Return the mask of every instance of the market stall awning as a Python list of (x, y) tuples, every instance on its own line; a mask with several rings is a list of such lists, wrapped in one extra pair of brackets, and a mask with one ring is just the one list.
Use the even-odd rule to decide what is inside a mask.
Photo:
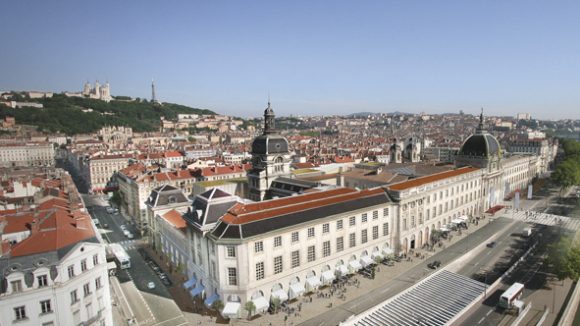
[(292, 299), (296, 298), (304, 293), (305, 291), (304, 285), (301, 283), (297, 282), (290, 285), (289, 292), (289, 297)]
[(197, 281), (195, 277), (193, 277), (187, 281), (183, 283), (183, 287), (186, 289), (188, 289), (193, 286), (194, 286)]
[(382, 249), (382, 253), (386, 256), (392, 255), (394, 254), (394, 250), (393, 249), (389, 247), (386, 247)]
[(342, 276), (344, 276), (348, 274), (349, 273), (348, 268), (344, 265), (340, 264), (342, 265), (337, 266), (336, 269), (340, 274)]
[(190, 291), (190, 295), (193, 297), (194, 297), (201, 294), (204, 290), (204, 286), (200, 284), (198, 285)]
[(442, 232), (448, 232), (451, 230), (446, 227), (441, 227), (439, 230)]
[(360, 270), (361, 268), (362, 270), (362, 265), (357, 261), (355, 260), (353, 260), (349, 262), (349, 267), (355, 272)]
[(276, 298), (280, 300), (280, 302), (284, 302), (288, 300), (288, 296), (286, 292), (282, 289), (278, 289), (278, 290), (272, 292), (271, 295), (272, 298)]
[(334, 272), (332, 270), (329, 270), (322, 272), (321, 277), (323, 285), (324, 284), (328, 284), (332, 282), (335, 278)]
[(382, 259), (383, 257), (383, 255), (378, 251), (374, 251), (373, 253), (372, 251), (371, 257), (373, 260), (377, 258)]
[(362, 256), (360, 259), (360, 264), (364, 267), (366, 267), (373, 264), (374, 262), (367, 254), (366, 256)]
[(209, 307), (217, 300), (219, 299), (219, 294), (216, 293), (212, 295), (204, 300), (204, 304)]
[(226, 317), (227, 318), (235, 318), (238, 316), (238, 312), (241, 305), (239, 302), (227, 302), (224, 307), (223, 311), (222, 312), (222, 316)]
[(252, 300), (252, 301), (254, 304), (256, 313), (262, 313), (266, 311), (269, 307), (269, 302), (262, 296), (259, 297)]
[(314, 276), (313, 276), (306, 278), (306, 286), (310, 292), (318, 288), (321, 284), (321, 283), (318, 277)]

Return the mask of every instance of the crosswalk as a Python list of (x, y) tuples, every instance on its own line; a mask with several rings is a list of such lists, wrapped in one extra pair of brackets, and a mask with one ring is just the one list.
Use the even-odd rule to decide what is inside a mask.
[(530, 223), (534, 223), (552, 226), (558, 225), (564, 228), (571, 230), (576, 231), (580, 230), (580, 218), (576, 218), (544, 213), (534, 211), (516, 210), (507, 208), (503, 216), (514, 219)]
[(137, 249), (137, 245), (135, 240), (126, 240), (118, 242), (124, 249), (128, 250)]

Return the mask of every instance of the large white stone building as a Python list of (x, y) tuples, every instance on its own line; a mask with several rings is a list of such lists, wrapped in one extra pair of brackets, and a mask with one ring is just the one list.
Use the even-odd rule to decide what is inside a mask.
[(86, 164), (82, 167), (86, 170), (81, 172), (82, 175), (87, 177), (87, 184), (89, 185), (89, 189), (94, 192), (100, 192), (104, 190), (114, 174), (129, 165), (129, 161), (133, 156), (129, 154), (120, 154), (118, 155), (99, 155), (86, 159)]
[(83, 208), (71, 203), (68, 199), (47, 197), (32, 210), (13, 212), (3, 212), (0, 216), (2, 248), (0, 259), (0, 325), (29, 325), (33, 326), (68, 325), (113, 325), (105, 247), (100, 238), (89, 215), (83, 212)]
[[(171, 252), (177, 252), (187, 260), (186, 272), (189, 279), (184, 285), (193, 297), (201, 297), (207, 306), (218, 299), (226, 303), (221, 314), (232, 319), (247, 316), (243, 305), (251, 300), (256, 308), (255, 313), (262, 313), (275, 301), (284, 301), (298, 297), (342, 275), (350, 274), (386, 255), (404, 252), (430, 244), (432, 232), (444, 230), (451, 222), (459, 220), (466, 222), (494, 206), (502, 204), (507, 190), (524, 188), (538, 173), (538, 159), (533, 156), (515, 156), (504, 159), (496, 138), (484, 131), (482, 115), (479, 129), (464, 142), (456, 157), (458, 168), (383, 186), (361, 190), (334, 187), (311, 189), (305, 193), (265, 201), (274, 182), (288, 182), (284, 176), (288, 143), (284, 138), (273, 133), (273, 113), (269, 105), (265, 113), (266, 126), (264, 134), (256, 138), (253, 145), (254, 167), (248, 174), (251, 189), (257, 202), (247, 202), (216, 189), (197, 196), (194, 202), (182, 216), (183, 222), (172, 215), (169, 225), (178, 226), (180, 241), (171, 241), (170, 246), (187, 248), (166, 248)], [(169, 219), (160, 212), (155, 218)]]
[(53, 144), (49, 143), (32, 143), (22, 143), (4, 144), (0, 145), (0, 167), (11, 167), (24, 166), (28, 167), (37, 166), (53, 167), (55, 164), (55, 150)]

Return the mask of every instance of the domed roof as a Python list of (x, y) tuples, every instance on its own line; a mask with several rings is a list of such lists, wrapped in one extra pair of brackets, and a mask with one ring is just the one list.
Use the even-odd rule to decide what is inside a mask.
[(498, 141), (493, 135), (489, 134), (479, 134), (477, 133), (470, 136), (463, 144), (459, 152), (459, 155), (472, 156), (480, 157), (501, 156), (501, 149)]
[(255, 138), (252, 144), (252, 154), (269, 154), (284, 153), (288, 153), (288, 141), (283, 137), (279, 135), (275, 134), (265, 134), (259, 136)]

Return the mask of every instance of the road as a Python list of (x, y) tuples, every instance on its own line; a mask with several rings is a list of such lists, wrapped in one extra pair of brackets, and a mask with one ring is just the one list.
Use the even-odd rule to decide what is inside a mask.
[[(494, 325), (508, 325), (516, 318), (506, 313), (506, 311), (497, 307), (500, 295), (514, 282), (519, 282), (525, 284), (525, 289), (521, 299), (525, 302), (532, 305), (532, 311), (525, 317), (523, 322), (530, 325), (535, 325), (541, 317), (545, 308), (549, 307), (551, 311), (559, 311), (567, 293), (563, 286), (556, 286), (550, 281), (552, 277), (547, 265), (544, 263), (547, 251), (547, 246), (557, 240), (565, 230), (559, 227), (536, 225), (533, 233), (535, 236), (530, 240), (538, 243), (537, 247), (500, 285), (496, 290), (487, 297), (477, 309), (470, 312), (468, 317), (462, 321), (462, 325), (475, 325), (479, 326)], [(558, 213), (567, 214), (576, 205), (571, 205), (568, 210), (562, 211), (562, 204), (550, 202), (551, 198), (548, 198), (546, 207), (541, 209), (551, 211), (558, 209)], [(477, 273), (475, 268), (466, 267), (465, 272)], [(493, 271), (497, 267), (482, 266), (483, 270)], [(547, 322), (556, 318), (553, 313), (548, 316)]]
[[(429, 274), (433, 271), (427, 268), (427, 264), (435, 260), (440, 260), (444, 266), (462, 255), (477, 245), (485, 241), (493, 235), (500, 232), (505, 233), (501, 237), (505, 244), (512, 243), (504, 239), (509, 238), (510, 234), (521, 231), (524, 227), (524, 223), (516, 222), (508, 228), (513, 221), (505, 218), (498, 218), (485, 227), (481, 228), (463, 239), (450, 246), (446, 249), (425, 260), (423, 263), (412, 268), (386, 284), (370, 291), (365, 295), (335, 307), (315, 317), (308, 320), (301, 324), (306, 326), (313, 325), (336, 325), (345, 320), (352, 315), (358, 314), (413, 286), (416, 282)], [(466, 264), (473, 266), (481, 259), (476, 257)], [(502, 246), (491, 249), (491, 252), (501, 251)], [(494, 255), (490, 254), (490, 260)]]
[[(126, 299), (138, 325), (160, 325), (167, 326), (188, 324), (179, 308), (173, 300), (167, 289), (161, 282), (159, 278), (147, 264), (139, 252), (142, 242), (133, 226), (126, 224), (126, 220), (119, 214), (110, 214), (106, 212), (106, 202), (98, 195), (82, 195), (91, 217), (98, 219), (101, 226), (100, 231), (104, 240), (110, 243), (118, 243), (123, 246), (131, 258), (131, 268), (119, 271), (117, 276), (122, 294)], [(129, 231), (136, 235), (135, 239), (128, 240), (121, 230), (121, 225), (125, 225)], [(149, 289), (147, 285), (150, 281), (155, 283), (155, 289)], [(107, 223), (108, 228), (102, 228)]]

